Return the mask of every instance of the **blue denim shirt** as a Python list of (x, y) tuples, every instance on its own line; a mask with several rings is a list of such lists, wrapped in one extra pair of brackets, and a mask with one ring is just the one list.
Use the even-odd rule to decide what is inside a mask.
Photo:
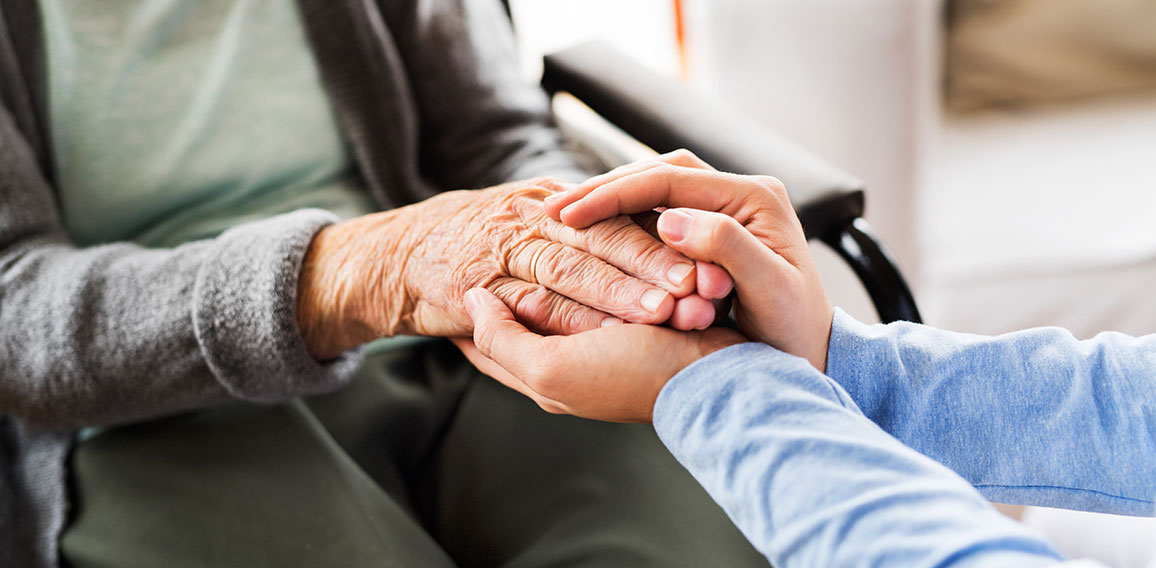
[(686, 368), (669, 382), (658, 398), (653, 419), (660, 437), (765, 556), (777, 566), (1049, 566), (1062, 560), (1042, 536), (999, 514), (983, 497), (1006, 503), (1044, 505), (1132, 515), (1152, 515), (1156, 493), (1156, 335), (1139, 338), (1107, 333), (1084, 342), (1059, 329), (1036, 329), (993, 338), (954, 333), (908, 323), (867, 326), (837, 310), (832, 330), (827, 377), (802, 360), (761, 344), (743, 344), (719, 351)]

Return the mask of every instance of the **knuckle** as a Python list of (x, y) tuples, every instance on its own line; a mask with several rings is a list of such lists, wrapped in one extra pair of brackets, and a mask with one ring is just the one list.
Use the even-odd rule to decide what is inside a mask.
[(552, 192), (545, 183), (533, 182), (515, 182), (498, 187), (499, 191), (496, 205), (499, 209), (522, 216), (532, 216), (537, 209), (536, 205)]
[(550, 307), (543, 299), (548, 293), (546, 289), (538, 284), (530, 286), (521, 286), (495, 293), (499, 298), (503, 300), (518, 317), (534, 325), (539, 325), (550, 316)]
[(701, 242), (709, 249), (712, 250), (719, 248), (723, 243), (726, 237), (725, 235), (726, 229), (725, 223), (716, 218), (703, 216), (707, 222), (703, 224), (703, 237)]
[(558, 178), (549, 176), (539, 176), (526, 181), (527, 185), (539, 187), (551, 190), (553, 192), (564, 190), (567, 184)]
[(556, 300), (553, 312), (557, 328), (566, 332), (575, 332), (583, 330), (589, 327), (587, 315), (587, 309), (575, 303), (567, 301), (560, 296), (556, 296)]
[(516, 267), (523, 265), (531, 266), (535, 250), (531, 245), (531, 239), (523, 238), (507, 234), (495, 240), (494, 253), (503, 271), (508, 274), (515, 272)]
[(632, 254), (634, 264), (639, 267), (645, 267), (647, 272), (651, 272), (653, 277), (665, 283), (665, 271), (675, 264), (689, 262), (681, 254), (662, 243), (653, 239), (649, 239), (638, 244)]
[(570, 261), (564, 272), (564, 277), (572, 279), (579, 285), (583, 287), (589, 286), (590, 279), (599, 277), (604, 274), (604, 263), (599, 259), (591, 255), (585, 254), (580, 254)]
[(663, 163), (655, 168), (657, 173), (664, 176), (672, 176), (677, 175), (680, 171), (679, 166), (669, 163)]
[(571, 333), (587, 329), (593, 325), (588, 316), (588, 308), (550, 291), (542, 285), (528, 287), (512, 295), (508, 303), (515, 314), (530, 326), (540, 331), (551, 333)]
[(736, 220), (728, 216), (719, 214), (721, 215), (704, 215), (704, 219), (708, 221), (704, 224), (705, 233), (703, 241), (709, 250), (719, 250), (728, 246), (736, 231), (742, 229)]
[(548, 326), (552, 311), (549, 302), (544, 300), (548, 293), (544, 288), (532, 291), (521, 296), (522, 315), (527, 321), (540, 328)]
[(551, 242), (539, 247), (532, 265), (533, 269), (531, 271), (538, 282), (547, 283), (557, 283), (565, 281), (572, 274), (569, 249), (563, 245)]
[(690, 167), (700, 168), (706, 166), (706, 162), (700, 158), (694, 153), (688, 149), (684, 148), (680, 148), (670, 153), (671, 162)]
[(767, 192), (781, 199), (787, 197), (787, 189), (784, 183), (778, 178), (771, 176), (762, 175), (760, 176), (755, 176), (755, 182)]
[(630, 244), (638, 240), (638, 236), (634, 230), (636, 226), (628, 216), (620, 216), (597, 223), (586, 230), (588, 239), (593, 243), (598, 245), (611, 253), (622, 252), (629, 249)]
[(784, 190), (785, 186), (781, 180), (775, 177), (767, 175), (758, 175), (753, 177), (757, 182), (770, 190), (775, 191)]
[(617, 307), (619, 311), (624, 310), (636, 311), (638, 299), (641, 295), (640, 289), (641, 285), (636, 279), (621, 273), (607, 273), (599, 276), (593, 281), (599, 290), (604, 290), (603, 301), (610, 305)]

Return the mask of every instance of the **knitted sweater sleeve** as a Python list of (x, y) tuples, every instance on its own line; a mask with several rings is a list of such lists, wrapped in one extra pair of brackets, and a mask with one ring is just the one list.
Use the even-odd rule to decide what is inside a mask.
[(300, 263), (314, 234), (335, 219), (325, 211), (305, 210), (237, 227), (216, 238), (161, 251), (123, 243), (81, 248), (71, 243), (61, 222), (54, 194), (8, 110), (0, 108), (0, 414), (11, 415), (43, 428), (62, 429), (127, 421), (194, 408), (234, 397), (262, 402), (331, 389), (343, 382), (357, 365), (356, 353), (320, 363), (309, 356), (296, 325), (295, 298)]

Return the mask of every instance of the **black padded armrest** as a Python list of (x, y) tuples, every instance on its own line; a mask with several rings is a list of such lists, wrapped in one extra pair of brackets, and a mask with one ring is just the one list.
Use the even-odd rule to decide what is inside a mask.
[(637, 140), (659, 152), (687, 148), (719, 169), (736, 173), (773, 175), (784, 182), (808, 237), (821, 237), (846, 226), (863, 213), (864, 201), (861, 182), (716, 101), (697, 94), (681, 83), (650, 71), (605, 44), (592, 42), (546, 56), (542, 84), (550, 92), (567, 91)]

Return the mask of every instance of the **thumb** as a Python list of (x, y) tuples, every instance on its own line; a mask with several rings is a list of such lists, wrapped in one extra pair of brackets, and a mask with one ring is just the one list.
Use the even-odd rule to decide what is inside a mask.
[(474, 342), (481, 354), (493, 360), (516, 376), (523, 361), (518, 354), (532, 348), (541, 337), (531, 332), (516, 320), (514, 315), (508, 307), (491, 292), (483, 288), (474, 288), (466, 292), (464, 299), (465, 307), (474, 324)]
[(735, 281), (736, 287), (754, 290), (769, 285), (768, 279), (780, 270), (789, 267), (788, 263), (732, 217), (724, 214), (687, 208), (677, 208), (664, 211), (659, 218), (657, 225), (659, 235), (665, 243), (691, 259), (720, 265)]

